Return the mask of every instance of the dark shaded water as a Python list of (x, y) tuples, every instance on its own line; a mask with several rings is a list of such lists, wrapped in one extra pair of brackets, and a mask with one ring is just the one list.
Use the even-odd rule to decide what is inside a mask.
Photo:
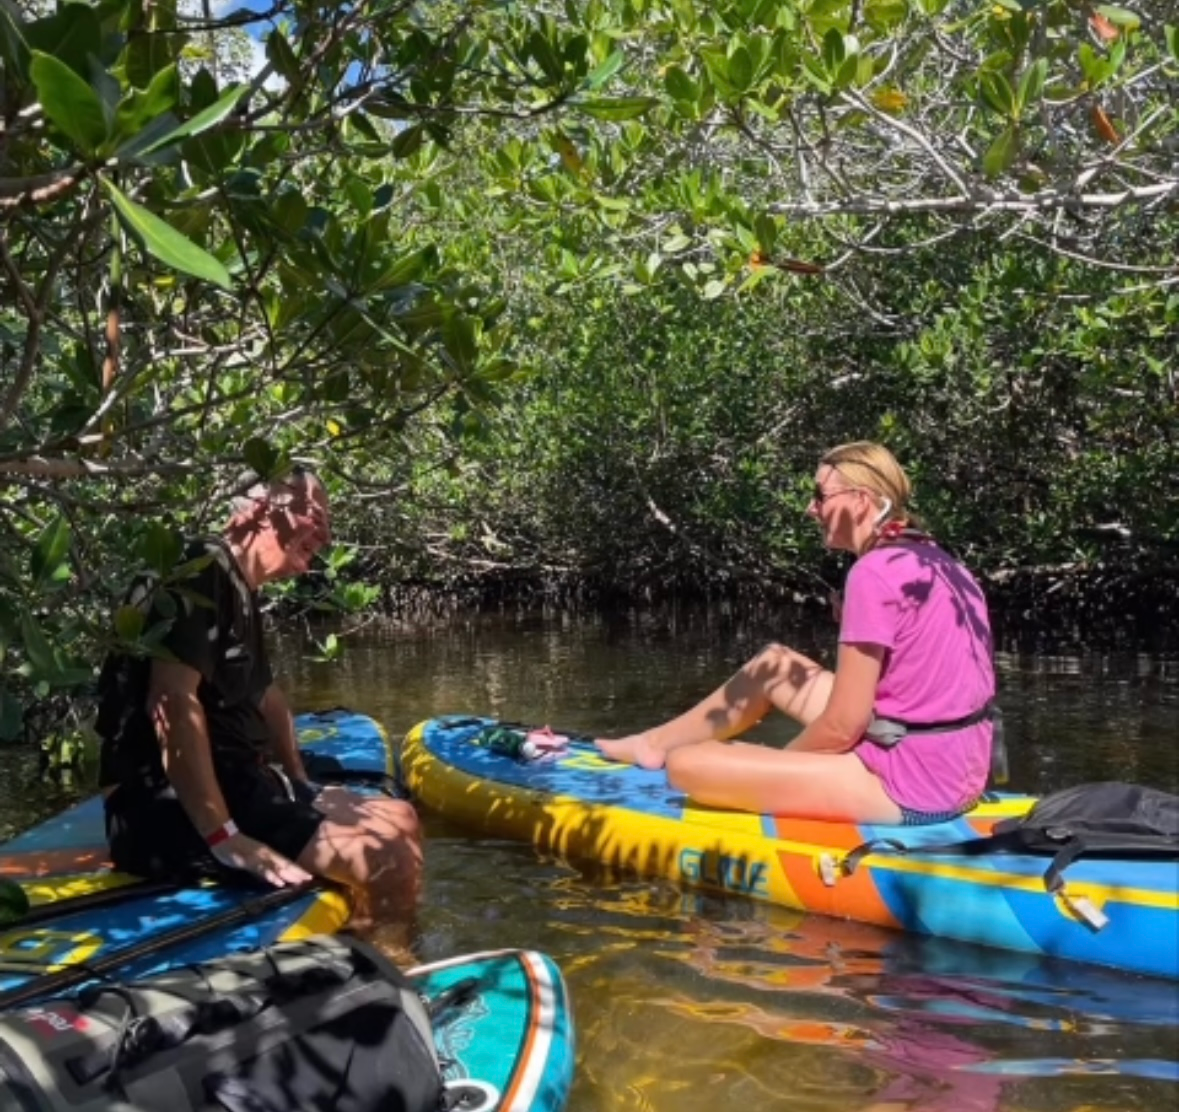
[[(560, 962), (574, 998), (579, 1035), (579, 1068), (572, 1111), (779, 1108), (807, 1112), (1058, 1112), (1135, 1112), (1179, 1106), (1179, 986), (1083, 967), (928, 941), (742, 902), (682, 893), (667, 883), (603, 876), (594, 867), (541, 858), (528, 847), (470, 838), (437, 817), (428, 817), (428, 885), (417, 950), (424, 960), (497, 945), (545, 949)], [(289, 635), (279, 642), (277, 669), (300, 709), (346, 705), (377, 716), (395, 737), (426, 716), (450, 712), (484, 713), (598, 732), (628, 731), (685, 708), (772, 637), (812, 652), (833, 630), (797, 631), (713, 615), (670, 614), (603, 619), (501, 615), (421, 629), (372, 624), (345, 638), (346, 654), (337, 664), (314, 663), (311, 641)], [(1179, 791), (1179, 667), (1135, 658), (1040, 659), (1000, 660), (1013, 789), (1041, 791), (1097, 778), (1134, 779)], [(27, 758), (0, 754), (0, 813), (10, 825), (24, 825), (60, 804), (27, 785)], [(794, 728), (780, 720), (759, 728), (764, 741), (783, 742)]]

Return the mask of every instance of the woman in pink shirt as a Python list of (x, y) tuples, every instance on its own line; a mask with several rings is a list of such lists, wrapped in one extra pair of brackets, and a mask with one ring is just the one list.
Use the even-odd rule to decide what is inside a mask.
[[(990, 766), (994, 688), (991, 634), (984, 595), (972, 575), (917, 527), (907, 507), (911, 488), (906, 474), (886, 447), (857, 441), (831, 450), (820, 461), (808, 513), (821, 527), (827, 548), (853, 552), (857, 558), (848, 576), (842, 606), (837, 663), (833, 673), (798, 652), (778, 644), (769, 645), (705, 700), (671, 721), (630, 737), (596, 743), (606, 757), (652, 769), (666, 767), (671, 784), (712, 806), (825, 820), (897, 824), (939, 822), (969, 809), (983, 791)], [(727, 741), (751, 727), (775, 707), (805, 727), (784, 750)]]

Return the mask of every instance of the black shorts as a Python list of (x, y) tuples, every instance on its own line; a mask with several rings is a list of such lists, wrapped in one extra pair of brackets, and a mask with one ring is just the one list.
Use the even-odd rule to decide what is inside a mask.
[[(217, 874), (223, 871), (175, 796), (135, 793), (122, 786), (106, 800), (106, 826), (113, 862), (118, 870), (152, 878), (173, 878)], [(325, 816), (311, 804), (312, 795), (300, 782), (293, 785), (295, 799), (289, 795), (287, 782), (267, 765), (236, 767), (232, 773), (219, 775), (219, 783), (231, 816), (242, 833), (267, 845), (290, 860), (295, 861), (317, 831)]]

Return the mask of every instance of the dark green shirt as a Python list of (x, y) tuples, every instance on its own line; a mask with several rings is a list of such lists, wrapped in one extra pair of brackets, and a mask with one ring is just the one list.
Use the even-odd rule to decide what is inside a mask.
[[(145, 579), (136, 582), (128, 601), (145, 611), (145, 631), (161, 621), (169, 624), (156, 652), (192, 667), (201, 677), (197, 693), (207, 721), (213, 758), (219, 778), (244, 762), (257, 764), (270, 740), (260, 708), (261, 698), (273, 679), (263, 641), (257, 596), (250, 588), (224, 539), (209, 537), (190, 542), (182, 559), (186, 563), (203, 558), (208, 562), (191, 576), (165, 585)], [(153, 792), (167, 785), (159, 744), (146, 707), (152, 658), (113, 653), (105, 661), (100, 678), (97, 729), (101, 738), (100, 785), (125, 785)], [(160, 600), (164, 591), (172, 603)]]

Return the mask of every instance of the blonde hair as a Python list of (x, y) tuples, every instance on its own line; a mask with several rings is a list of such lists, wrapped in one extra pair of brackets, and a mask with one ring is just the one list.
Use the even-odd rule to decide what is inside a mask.
[(912, 485), (904, 470), (890, 451), (881, 444), (868, 441), (857, 441), (840, 445), (825, 452), (819, 464), (828, 466), (839, 472), (848, 484), (868, 491), (889, 502), (887, 513), (880, 520), (880, 524), (893, 520), (919, 528), (922, 524), (908, 505), (912, 495)]

